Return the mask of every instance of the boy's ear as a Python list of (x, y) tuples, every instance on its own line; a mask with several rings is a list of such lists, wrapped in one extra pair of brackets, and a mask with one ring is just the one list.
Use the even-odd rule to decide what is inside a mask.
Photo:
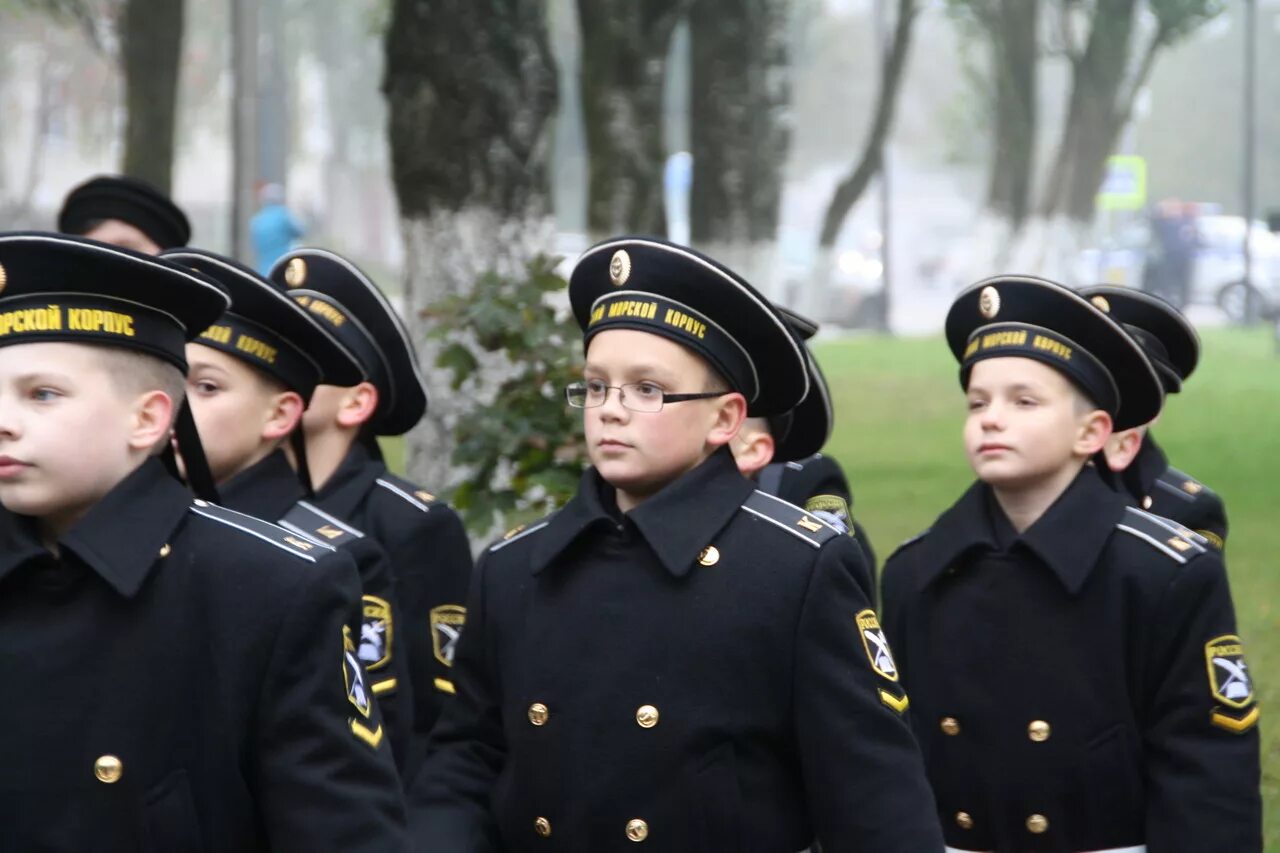
[(776, 451), (776, 443), (771, 433), (766, 429), (758, 429), (749, 424), (741, 429), (731, 445), (739, 471), (746, 477), (752, 477), (771, 462)]
[(738, 392), (732, 392), (716, 399), (715, 419), (706, 440), (709, 446), (717, 448), (730, 442), (738, 432), (746, 418), (747, 404), (744, 396)]
[(1113, 472), (1119, 472), (1128, 468), (1137, 456), (1143, 443), (1146, 431), (1140, 427), (1112, 433), (1105, 445), (1105, 454), (1108, 466)]
[(175, 413), (175, 406), (168, 394), (158, 389), (143, 393), (136, 399), (133, 414), (133, 423), (129, 438), (130, 450), (149, 451), (168, 440)]
[(378, 389), (371, 383), (366, 381), (347, 389), (337, 413), (337, 421), (340, 426), (348, 428), (359, 427), (372, 418), (376, 411), (379, 400)]
[(1089, 458), (1106, 447), (1107, 441), (1113, 433), (1113, 422), (1111, 416), (1106, 412), (1100, 409), (1095, 409), (1082, 416), (1079, 421), (1077, 434), (1073, 449), (1075, 453), (1083, 458)]
[(285, 391), (273, 396), (267, 419), (264, 423), (261, 435), (264, 440), (271, 441), (282, 439), (289, 435), (299, 423), (305, 408), (301, 396), (295, 391)]

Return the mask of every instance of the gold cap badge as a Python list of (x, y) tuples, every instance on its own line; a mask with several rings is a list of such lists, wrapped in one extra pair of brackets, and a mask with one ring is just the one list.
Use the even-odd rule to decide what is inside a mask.
[(614, 253), (610, 262), (609, 271), (611, 282), (616, 286), (623, 286), (629, 279), (631, 271), (631, 260), (628, 253), (624, 250), (620, 249)]
[(979, 310), (982, 316), (987, 319), (993, 319), (999, 312), (1001, 299), (997, 290), (994, 286), (986, 286), (981, 290), (979, 301)]
[(1096, 295), (1091, 298), (1092, 304), (1105, 313), (1110, 313), (1110, 305), (1108, 300), (1104, 296)]
[(300, 286), (305, 282), (307, 275), (307, 266), (305, 261), (301, 258), (292, 258), (287, 265), (284, 276), (287, 285), (291, 288), (295, 288)]

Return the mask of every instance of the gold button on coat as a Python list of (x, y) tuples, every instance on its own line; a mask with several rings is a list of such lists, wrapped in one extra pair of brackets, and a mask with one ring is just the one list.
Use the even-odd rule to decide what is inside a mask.
[(551, 836), (551, 825), (548, 819), (544, 817), (538, 817), (535, 821), (535, 832), (541, 837), (545, 838)]
[(1038, 814), (1034, 814), (1027, 818), (1026, 825), (1028, 830), (1034, 834), (1041, 834), (1047, 831), (1049, 825), (1049, 821), (1045, 816)]
[(549, 711), (546, 705), (539, 703), (532, 703), (528, 710), (528, 718), (532, 725), (537, 726), (542, 726), (546, 724), (549, 718)]
[(647, 822), (641, 819), (633, 819), (626, 825), (626, 834), (628, 839), (634, 842), (642, 842), (647, 839), (649, 832), (649, 828)]
[(972, 828), (974, 824), (972, 817), (968, 813), (961, 811), (956, 814), (955, 819), (956, 822), (959, 827), (967, 830)]
[(1051, 733), (1051, 727), (1049, 723), (1041, 720), (1037, 720), (1030, 723), (1028, 727), (1028, 737), (1034, 742), (1040, 743), (1048, 740)]
[(94, 763), (94, 774), (99, 781), (106, 784), (113, 784), (119, 781), (123, 774), (123, 763), (117, 756), (106, 754), (96, 759)]
[(1153, 501), (1150, 496), (1143, 497), (1142, 505), (1143, 509), (1148, 510), (1152, 507)]
[(703, 549), (699, 556), (698, 560), (699, 564), (705, 567), (714, 566), (720, 560), (720, 553), (716, 547), (710, 545)]
[(651, 705), (644, 705), (639, 708), (636, 713), (636, 721), (641, 728), (650, 729), (656, 726), (659, 722), (660, 714), (657, 708)]
[(961, 730), (960, 724), (956, 718), (952, 717), (943, 717), (940, 722), (940, 728), (943, 733), (949, 736), (954, 736), (959, 734)]

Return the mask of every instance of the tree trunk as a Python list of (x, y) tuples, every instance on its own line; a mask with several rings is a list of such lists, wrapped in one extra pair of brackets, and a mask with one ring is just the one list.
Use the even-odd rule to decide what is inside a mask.
[(1029, 212), (1037, 131), (1038, 27), (1040, 0), (1000, 0), (995, 15), (982, 17), (982, 25), (988, 30), (991, 41), (994, 88), (994, 140), (987, 197), (987, 207), (1008, 221), (1014, 230), (1020, 228)]
[(386, 60), (384, 91), (388, 102), (391, 160), (405, 246), (404, 313), (419, 353), (431, 401), (427, 416), (409, 436), (405, 457), (410, 475), (434, 488), (446, 488), (464, 475), (451, 467), (454, 427), (467, 415), (469, 400), (449, 387), (434, 365), (438, 347), (427, 339), (423, 309), (444, 296), (470, 293), (478, 276), (488, 271), (518, 275), (528, 258), (547, 247), (551, 234), (548, 176), (548, 133), (557, 98), (555, 69), (546, 30), (542, 0), (394, 0), (385, 40)]
[(748, 244), (775, 239), (778, 220), (782, 173), (790, 136), (784, 113), (789, 102), (786, 38), (786, 3), (776, 0), (697, 0), (689, 11), (692, 52), (691, 95), (691, 149), (694, 165), (691, 205), (691, 234), (695, 243)]
[(898, 0), (896, 22), (889, 50), (882, 65), (881, 80), (873, 120), (859, 161), (849, 176), (838, 185), (825, 214), (819, 242), (820, 247), (825, 250), (833, 246), (847, 215), (865, 191), (871, 180), (879, 171), (882, 160), (884, 143), (892, 126), (901, 79), (905, 69), (913, 25), (919, 9), (919, 0)]
[(662, 235), (666, 230), (663, 189), (664, 158), (662, 109), (665, 62), (673, 29), (687, 7), (687, 0), (577, 0), (581, 37), (581, 97), (589, 162), (587, 228), (596, 236), (633, 232)]
[(1041, 205), (1041, 214), (1046, 220), (1063, 214), (1077, 223), (1090, 223), (1094, 215), (1096, 193), (1117, 135), (1127, 117), (1118, 115), (1120, 93), (1125, 83), (1137, 10), (1137, 0), (1099, 0), (1094, 12), (1088, 41), (1083, 54), (1073, 62), (1072, 91), (1062, 137), (1054, 163), (1054, 168)]
[(121, 64), (124, 78), (127, 118), (122, 169), (125, 174), (148, 181), (165, 193), (170, 192), (175, 143), (176, 104), (184, 23), (184, 0), (126, 0), (120, 24)]
[(777, 0), (697, 0), (690, 9), (691, 61), (690, 100), (690, 145), (693, 161), (690, 220), (692, 242), (769, 293), (772, 280), (783, 173), (791, 133), (785, 115), (790, 96), (787, 47), (787, 3)]

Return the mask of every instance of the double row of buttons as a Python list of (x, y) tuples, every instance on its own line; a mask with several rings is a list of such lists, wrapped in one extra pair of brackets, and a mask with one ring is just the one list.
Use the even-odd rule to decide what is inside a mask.
[[(660, 721), (660, 712), (655, 706), (646, 704), (638, 708), (635, 713), (635, 721), (642, 729), (653, 729)], [(625, 835), (632, 842), (644, 842), (649, 836), (649, 827), (646, 821), (636, 817), (626, 824)], [(536, 727), (543, 727), (549, 722), (551, 714), (547, 704), (536, 702), (530, 705), (527, 713), (530, 723)], [(534, 830), (537, 835), (544, 838), (550, 837), (552, 833), (550, 819), (540, 816), (534, 820)]]
[[(1027, 735), (1030, 740), (1037, 743), (1043, 743), (1050, 738), (1052, 731), (1050, 724), (1042, 720), (1035, 720), (1028, 724)], [(1049, 820), (1042, 814), (1032, 814), (1026, 820), (1025, 824), (1029, 832), (1041, 835), (1049, 829)], [(954, 717), (949, 716), (941, 718), (939, 725), (942, 732), (948, 736), (958, 736), (961, 732), (960, 722)], [(974, 820), (968, 812), (960, 811), (955, 814), (955, 823), (961, 828), (967, 830), (974, 828)]]

